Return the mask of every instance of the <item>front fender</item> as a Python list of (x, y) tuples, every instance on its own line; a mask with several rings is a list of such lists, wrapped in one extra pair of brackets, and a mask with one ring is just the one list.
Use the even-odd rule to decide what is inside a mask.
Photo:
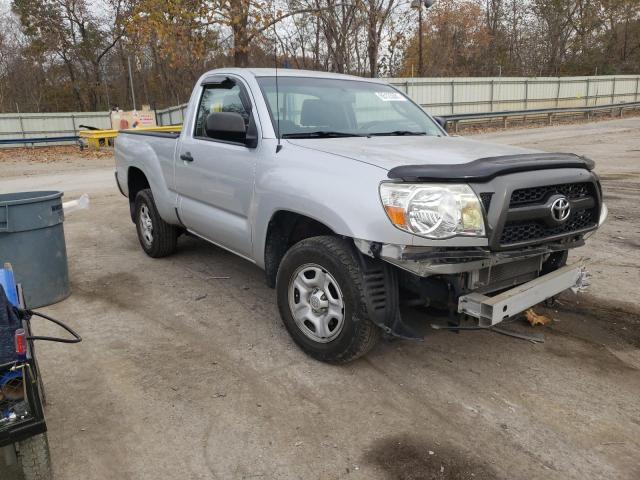
[(264, 267), (264, 249), (269, 222), (275, 213), (282, 210), (301, 214), (314, 219), (328, 227), (337, 234), (353, 238), (359, 238), (398, 244), (412, 244), (414, 236), (395, 228), (389, 221), (380, 202), (378, 190), (379, 183), (386, 178), (386, 170), (369, 164), (321, 152), (301, 148), (287, 142), (281, 152), (275, 154), (275, 141), (273, 150), (266, 144), (264, 151), (273, 153), (264, 154), (258, 163), (254, 202), (251, 214), (254, 227), (254, 259), (258, 265)]

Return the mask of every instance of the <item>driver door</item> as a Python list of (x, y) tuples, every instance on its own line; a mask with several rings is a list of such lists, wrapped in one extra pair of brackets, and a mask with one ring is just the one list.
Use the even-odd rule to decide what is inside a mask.
[(251, 117), (252, 107), (245, 88), (240, 82), (226, 77), (215, 77), (203, 85), (192, 133), (184, 136), (179, 148), (175, 170), (176, 188), (179, 195), (179, 211), (182, 222), (193, 233), (243, 256), (251, 256), (252, 238), (248, 215), (253, 193), (254, 168), (257, 156), (256, 148), (250, 149), (242, 142), (235, 142), (208, 136), (205, 129), (207, 116), (215, 112), (235, 112), (242, 116), (247, 127)]

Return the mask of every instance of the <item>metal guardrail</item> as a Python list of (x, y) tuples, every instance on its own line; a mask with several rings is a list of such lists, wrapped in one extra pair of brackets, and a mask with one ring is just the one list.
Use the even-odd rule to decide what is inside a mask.
[(628, 102), (624, 103), (595, 106), (572, 107), (541, 109), (535, 109), (479, 113), (470, 113), (443, 115), (435, 116), (441, 120), (446, 130), (448, 124), (452, 124), (454, 133), (458, 131), (460, 122), (471, 123), (498, 118), (503, 119), (503, 127), (507, 129), (508, 123), (508, 119), (514, 117), (537, 117), (546, 116), (550, 126), (555, 116), (567, 115), (585, 113), (588, 120), (591, 114), (601, 112), (610, 112), (613, 117), (617, 113), (620, 118), (625, 110), (631, 110), (640, 109), (640, 102)]
[(36, 137), (30, 138), (8, 139), (0, 139), (0, 145), (17, 145), (22, 144), (27, 145), (31, 144), (32, 146), (36, 143), (47, 143), (70, 142), (75, 142), (79, 141), (79, 136), (59, 136), (57, 137)]
[[(503, 127), (507, 128), (509, 118), (520, 117), (524, 119), (528, 117), (538, 117), (545, 116), (550, 126), (555, 116), (570, 115), (574, 114), (585, 113), (588, 119), (592, 114), (600, 112), (608, 112), (613, 116), (617, 115), (621, 117), (625, 110), (631, 110), (640, 109), (640, 102), (628, 102), (624, 103), (595, 106), (522, 110), (476, 113), (466, 113), (435, 116), (443, 125), (446, 129), (449, 124), (453, 124), (453, 131), (457, 133), (460, 123), (476, 123), (497, 118), (501, 118), (503, 122)], [(0, 139), (0, 145), (33, 145), (38, 143), (78, 142), (81, 136), (92, 148), (99, 148), (100, 141), (104, 142), (117, 136), (117, 130), (84, 130), (79, 132), (80, 136), (34, 137), (30, 138)], [(169, 126), (145, 127), (137, 129), (145, 131), (179, 131), (181, 126), (173, 125)]]

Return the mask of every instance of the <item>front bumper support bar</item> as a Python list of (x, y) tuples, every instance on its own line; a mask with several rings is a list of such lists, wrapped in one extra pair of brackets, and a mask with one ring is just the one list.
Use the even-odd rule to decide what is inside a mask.
[(492, 326), (570, 288), (575, 289), (582, 289), (585, 283), (586, 272), (583, 266), (566, 266), (497, 295), (491, 297), (476, 293), (460, 296), (458, 302), (458, 312), (466, 314), (478, 319), (481, 326)]

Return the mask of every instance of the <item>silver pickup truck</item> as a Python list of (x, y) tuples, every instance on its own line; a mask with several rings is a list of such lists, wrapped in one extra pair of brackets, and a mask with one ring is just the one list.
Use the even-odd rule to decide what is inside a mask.
[(489, 328), (562, 291), (582, 286), (585, 274), (581, 266), (566, 266), (568, 250), (582, 245), (607, 217), (601, 189), (592, 160), (568, 153), (544, 153), (448, 136), (439, 123), (400, 91), (379, 80), (318, 72), (264, 69), (220, 69), (203, 74), (193, 90), (180, 133), (121, 132), (116, 141), (116, 179), (121, 192), (129, 198), (130, 212), (143, 250), (153, 258), (172, 254), (182, 233), (196, 235), (264, 268), (268, 285), (276, 288), (278, 305), (285, 326), (298, 346), (315, 358), (332, 363), (347, 362), (368, 352), (382, 334), (403, 338), (421, 338), (400, 313), (408, 306), (430, 306), (446, 312), (450, 325), (474, 318), (478, 327)]

